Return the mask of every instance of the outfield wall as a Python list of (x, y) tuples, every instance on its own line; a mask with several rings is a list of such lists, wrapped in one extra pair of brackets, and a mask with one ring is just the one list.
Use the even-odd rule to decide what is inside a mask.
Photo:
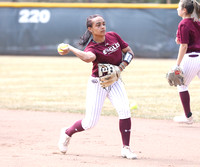
[(174, 41), (178, 24), (181, 18), (177, 16), (176, 4), (167, 5), (151, 4), (109, 4), (99, 3), (101, 4), (94, 3), (90, 4), (84, 3), (13, 3), (0, 3), (0, 55), (47, 55), (51, 56), (58, 55), (56, 49), (58, 44), (62, 42), (70, 43), (70, 44), (78, 48), (78, 41), (80, 37), (86, 30), (86, 20), (87, 16), (98, 13), (103, 16), (106, 21), (107, 27), (107, 31), (116, 31), (124, 40), (128, 42), (137, 57), (146, 58), (176, 58), (178, 51), (178, 47)]

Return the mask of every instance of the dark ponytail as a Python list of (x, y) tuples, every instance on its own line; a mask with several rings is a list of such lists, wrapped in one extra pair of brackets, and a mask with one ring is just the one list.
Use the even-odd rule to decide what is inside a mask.
[(85, 30), (87, 31), (83, 34), (84, 35), (80, 37), (79, 45), (84, 46), (87, 44), (92, 34), (89, 30)]
[(200, 3), (199, 3), (195, 0), (193, 0), (194, 10), (194, 19), (198, 21), (200, 18)]
[(85, 33), (80, 37), (79, 45), (84, 46), (87, 44), (92, 34), (88, 29), (88, 27), (92, 27), (92, 19), (96, 17), (100, 17), (98, 16), (103, 17), (97, 14), (94, 15), (90, 15), (87, 19), (86, 25), (87, 29)]

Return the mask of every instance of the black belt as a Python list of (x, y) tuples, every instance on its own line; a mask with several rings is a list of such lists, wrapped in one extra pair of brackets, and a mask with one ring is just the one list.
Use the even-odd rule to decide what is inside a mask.
[(198, 57), (200, 55), (196, 54), (193, 54), (189, 55), (189, 57)]

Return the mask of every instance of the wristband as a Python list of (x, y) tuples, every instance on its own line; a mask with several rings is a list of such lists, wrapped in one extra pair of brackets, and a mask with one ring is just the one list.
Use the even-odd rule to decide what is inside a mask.
[(123, 62), (118, 66), (122, 69), (121, 70), (122, 72), (125, 68), (126, 67)]
[(129, 52), (128, 51), (125, 55), (124, 54), (123, 61), (127, 62), (129, 64), (133, 58), (133, 55)]

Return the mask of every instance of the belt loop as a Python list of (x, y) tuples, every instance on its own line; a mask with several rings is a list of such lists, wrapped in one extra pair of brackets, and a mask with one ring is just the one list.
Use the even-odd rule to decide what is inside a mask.
[(196, 54), (193, 54), (189, 55), (189, 57), (198, 57), (200, 55)]
[(200, 52), (192, 52), (185, 54), (189, 57), (196, 57), (200, 56)]

